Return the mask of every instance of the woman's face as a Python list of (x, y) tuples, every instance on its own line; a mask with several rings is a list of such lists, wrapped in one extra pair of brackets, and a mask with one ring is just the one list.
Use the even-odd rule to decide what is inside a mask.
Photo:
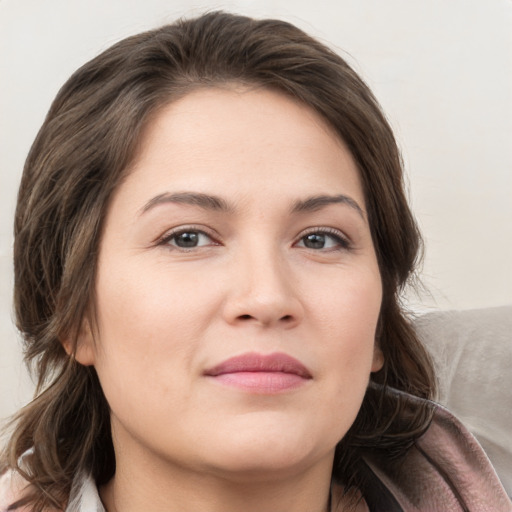
[(382, 368), (382, 356), (374, 341), (381, 300), (381, 282), (356, 165), (346, 147), (315, 112), (279, 93), (260, 89), (209, 89), (193, 92), (163, 109), (149, 125), (128, 178), (118, 188), (109, 209), (100, 249), (96, 286), (97, 334), (93, 337), (89, 328), (82, 330), (77, 360), (95, 366), (111, 409), (115, 447), (125, 460), (144, 458), (203, 473), (249, 475), (294, 472), (320, 465), (330, 468), (336, 443), (346, 434), (360, 408), (371, 372)]

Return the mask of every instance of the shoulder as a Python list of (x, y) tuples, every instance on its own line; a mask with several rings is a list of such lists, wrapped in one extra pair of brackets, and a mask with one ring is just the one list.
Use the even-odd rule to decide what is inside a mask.
[(457, 418), (442, 406), (436, 405), (432, 423), (426, 433), (417, 440), (415, 448), (423, 459), (428, 463), (440, 484), (449, 487), (458, 501), (475, 510), (491, 510), (512, 512), (512, 503), (508, 497), (492, 465), (484, 451), (476, 439)]
[[(512, 512), (512, 504), (485, 453), (471, 433), (449, 412), (438, 404), (433, 404), (434, 411), (432, 421), (427, 431), (417, 439), (404, 457), (397, 460), (387, 460), (376, 457), (365, 457), (365, 461), (374, 474), (404, 510), (443, 510), (447, 512), (467, 510)], [(409, 397), (413, 401), (422, 400), (415, 397)]]
[[(28, 488), (28, 484), (18, 473), (10, 469), (0, 475), (0, 512), (4, 512), (8, 511), (10, 506), (23, 498)], [(21, 506), (15, 509), (18, 512), (31, 512), (27, 506)]]
[[(32, 512), (32, 507), (26, 504), (22, 504), (14, 508), (11, 506), (25, 498), (30, 491), (30, 484), (16, 471), (12, 469), (9, 469), (0, 475), (0, 512)], [(48, 508), (43, 512), (63, 512), (54, 508), (53, 508)]]
[[(93, 477), (85, 472), (81, 472), (74, 477), (67, 505), (65, 509), (52, 507), (45, 508), (43, 512), (105, 512)], [(0, 512), (32, 512), (32, 506), (29, 504), (23, 504), (23, 500), (31, 493), (31, 485), (16, 469), (10, 468), (0, 473)], [(28, 450), (20, 457), (19, 462), (23, 468), (29, 457), (31, 456), (32, 450)], [(13, 507), (17, 502), (21, 502), (19, 506)]]

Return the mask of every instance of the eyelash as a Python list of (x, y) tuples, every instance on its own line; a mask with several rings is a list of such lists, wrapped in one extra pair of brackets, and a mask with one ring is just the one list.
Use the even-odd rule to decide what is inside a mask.
[[(323, 251), (338, 251), (349, 250), (352, 248), (352, 244), (350, 240), (340, 231), (333, 228), (319, 227), (315, 227), (313, 228), (309, 228), (306, 232), (302, 233), (299, 239), (299, 242), (305, 239), (308, 235), (317, 234), (326, 235), (334, 240), (339, 246), (330, 249), (326, 249)], [(315, 250), (314, 248), (309, 250)]]
[[(316, 252), (325, 251), (338, 251), (349, 250), (353, 247), (350, 241), (342, 232), (332, 228), (320, 227), (313, 227), (302, 233), (297, 242), (292, 245), (296, 246), (308, 236), (313, 234), (320, 235), (325, 235), (336, 241), (337, 247), (323, 249), (315, 249), (303, 247)], [(186, 248), (171, 244), (170, 242), (177, 237), (186, 233), (192, 233), (208, 237), (213, 243), (208, 245), (220, 245), (214, 236), (203, 229), (193, 225), (177, 228), (167, 233), (155, 242), (157, 246), (166, 246), (182, 252), (189, 252), (199, 248), (196, 246)]]
[(213, 245), (221, 245), (216, 241), (214, 236), (203, 229), (192, 225), (193, 226), (188, 226), (176, 228), (176, 229), (166, 233), (164, 236), (157, 240), (156, 245), (166, 246), (171, 247), (182, 252), (188, 252), (197, 249), (196, 247), (185, 248), (170, 244), (171, 241), (181, 235), (187, 233), (193, 233), (206, 236), (213, 241)]

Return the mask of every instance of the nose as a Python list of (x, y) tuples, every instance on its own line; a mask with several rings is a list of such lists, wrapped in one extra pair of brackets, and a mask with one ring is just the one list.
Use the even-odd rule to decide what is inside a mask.
[(293, 277), (288, 263), (276, 253), (271, 251), (239, 255), (229, 275), (230, 282), (228, 296), (224, 304), (224, 317), (227, 322), (234, 325), (252, 324), (265, 327), (279, 327), (287, 329), (295, 326), (300, 323), (304, 315), (304, 310), (297, 281)]

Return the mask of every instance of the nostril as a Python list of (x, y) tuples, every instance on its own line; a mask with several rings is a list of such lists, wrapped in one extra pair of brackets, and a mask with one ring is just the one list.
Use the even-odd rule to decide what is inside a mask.
[[(241, 320), (250, 320), (256, 318), (249, 314), (244, 314), (237, 317)], [(280, 321), (286, 322), (290, 322), (293, 320), (293, 316), (291, 315), (284, 315), (284, 316), (280, 318)]]
[(236, 316), (236, 321), (243, 323), (248, 323), (252, 321), (259, 323), (263, 325), (272, 325), (277, 322), (283, 326), (290, 326), (295, 323), (296, 317), (292, 314), (288, 314), (281, 316), (270, 314), (269, 313), (265, 314), (256, 314), (252, 315), (247, 313)]

